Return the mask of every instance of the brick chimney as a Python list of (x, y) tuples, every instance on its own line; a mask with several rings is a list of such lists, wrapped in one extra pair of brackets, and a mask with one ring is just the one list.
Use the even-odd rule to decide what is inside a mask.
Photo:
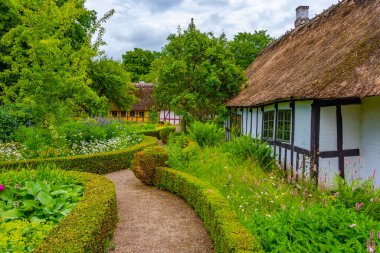
[(300, 6), (296, 8), (296, 15), (295, 26), (297, 29), (297, 27), (306, 23), (309, 22), (309, 6)]

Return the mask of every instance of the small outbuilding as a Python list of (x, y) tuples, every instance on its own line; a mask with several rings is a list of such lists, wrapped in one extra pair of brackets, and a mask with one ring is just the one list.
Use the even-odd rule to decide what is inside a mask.
[(332, 186), (336, 174), (349, 181), (358, 178), (374, 178), (376, 187), (380, 187), (380, 0), (343, 0), (309, 21), (307, 5), (297, 8), (296, 28), (268, 46), (254, 62), (246, 69), (247, 84), (240, 94), (226, 103), (231, 113), (225, 124), (227, 139), (231, 138), (233, 131), (263, 139), (273, 146), (279, 164), (286, 170), (292, 170), (297, 176), (314, 177), (321, 184)]
[(109, 117), (121, 119), (130, 122), (151, 122), (153, 118), (154, 118), (152, 114), (157, 114), (159, 122), (164, 123), (169, 123), (173, 125), (180, 125), (181, 117), (177, 115), (172, 111), (164, 109), (158, 109), (158, 110), (154, 108), (153, 93), (153, 84), (151, 83), (140, 82), (132, 84), (136, 87), (135, 95), (138, 100), (132, 107), (130, 111), (121, 110), (114, 105), (109, 113)]

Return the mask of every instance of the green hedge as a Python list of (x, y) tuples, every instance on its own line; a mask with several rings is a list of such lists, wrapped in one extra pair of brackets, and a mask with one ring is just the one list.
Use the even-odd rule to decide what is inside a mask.
[(43, 159), (33, 159), (17, 161), (0, 162), (0, 171), (2, 171), (23, 168), (34, 169), (43, 164), (55, 164), (59, 167), (65, 170), (74, 170), (99, 174), (104, 174), (129, 168), (133, 159), (135, 153), (142, 150), (147, 147), (153, 146), (157, 144), (157, 139), (153, 137), (145, 136), (142, 143), (124, 149), (108, 152), (85, 155), (63, 157)]
[(88, 173), (75, 172), (67, 172), (72, 173), (84, 184), (84, 195), (73, 211), (67, 216), (50, 232), (48, 236), (34, 251), (35, 252), (90, 252), (98, 253), (105, 252), (105, 248), (112, 237), (115, 228), (118, 220), (117, 212), (116, 197), (114, 183), (102, 176)]
[(163, 127), (159, 127), (154, 129), (149, 130), (145, 130), (138, 132), (143, 134), (146, 136), (150, 136), (155, 137), (158, 139), (164, 138), (165, 142), (167, 139), (165, 139), (166, 138), (168, 137), (171, 132), (175, 132), (176, 127), (174, 126), (167, 126)]
[(263, 252), (259, 238), (256, 238), (244, 227), (239, 222), (234, 211), (230, 208), (229, 203), (218, 191), (209, 184), (199, 179), (188, 174), (171, 169), (165, 168), (157, 168), (156, 171), (155, 183), (157, 187), (174, 193), (182, 197), (192, 206), (203, 221), (206, 228), (209, 232), (214, 243), (215, 252)]

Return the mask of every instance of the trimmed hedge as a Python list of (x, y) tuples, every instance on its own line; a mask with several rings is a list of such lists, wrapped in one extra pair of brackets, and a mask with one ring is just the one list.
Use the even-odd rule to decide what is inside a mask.
[(142, 150), (147, 147), (153, 146), (157, 144), (157, 139), (153, 137), (145, 136), (143, 141), (139, 144), (124, 149), (108, 152), (98, 153), (86, 155), (72, 156), (54, 158), (40, 159), (32, 159), (17, 161), (0, 162), (0, 171), (11, 170), (22, 168), (34, 169), (43, 164), (55, 164), (59, 167), (65, 170), (74, 170), (99, 174), (104, 174), (130, 168), (133, 158), (135, 153)]
[(171, 134), (169, 133), (175, 132), (176, 127), (174, 126), (167, 126), (163, 127), (159, 127), (151, 130), (145, 130), (138, 132), (145, 135), (146, 136), (156, 137), (156, 138), (161, 140), (161, 139), (166, 142), (168, 137)]
[(72, 173), (84, 184), (84, 194), (80, 201), (72, 212), (61, 221), (49, 234), (45, 239), (33, 252), (88, 252), (92, 252), (96, 253), (105, 252), (105, 248), (107, 244), (112, 238), (114, 230), (118, 221), (116, 198), (114, 183), (102, 176), (88, 173), (75, 172), (67, 172)]
[(166, 150), (162, 147), (158, 146), (150, 147), (136, 153), (134, 159), (132, 163), (132, 170), (137, 178), (145, 184), (148, 185), (153, 185), (155, 176), (155, 169), (158, 167), (166, 166), (166, 162), (168, 159), (168, 154)]
[(242, 226), (237, 219), (236, 215), (229, 205), (228, 201), (214, 188), (209, 184), (197, 178), (182, 172), (167, 168), (157, 168), (156, 171), (155, 183), (157, 187), (174, 193), (182, 197), (192, 206), (203, 221), (206, 228), (209, 232), (214, 243), (215, 252), (237, 252), (241, 253), (246, 252), (263, 252), (259, 239), (254, 237), (246, 228)]

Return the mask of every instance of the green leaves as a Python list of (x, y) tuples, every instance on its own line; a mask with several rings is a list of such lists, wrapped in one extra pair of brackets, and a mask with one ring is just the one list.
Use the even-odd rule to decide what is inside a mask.
[(7, 187), (4, 191), (0, 192), (0, 217), (6, 221), (24, 218), (31, 218), (35, 220), (40, 220), (58, 222), (71, 211), (79, 200), (83, 193), (83, 187), (79, 185), (52, 185), (45, 181), (25, 181), (23, 187), (7, 185)]
[(152, 71), (157, 74), (157, 85), (155, 86), (154, 97), (157, 104), (165, 108), (169, 108), (179, 114), (184, 116), (184, 119), (193, 119), (201, 121), (205, 121), (221, 116), (221, 112), (223, 112), (224, 104), (227, 100), (238, 94), (241, 86), (245, 79), (241, 68), (236, 65), (234, 57), (229, 49), (227, 40), (224, 35), (216, 37), (211, 33), (203, 33), (196, 28), (193, 19), (187, 30), (183, 31), (179, 29), (177, 34), (173, 34), (168, 37), (168, 43), (163, 50), (161, 57), (152, 64)]

